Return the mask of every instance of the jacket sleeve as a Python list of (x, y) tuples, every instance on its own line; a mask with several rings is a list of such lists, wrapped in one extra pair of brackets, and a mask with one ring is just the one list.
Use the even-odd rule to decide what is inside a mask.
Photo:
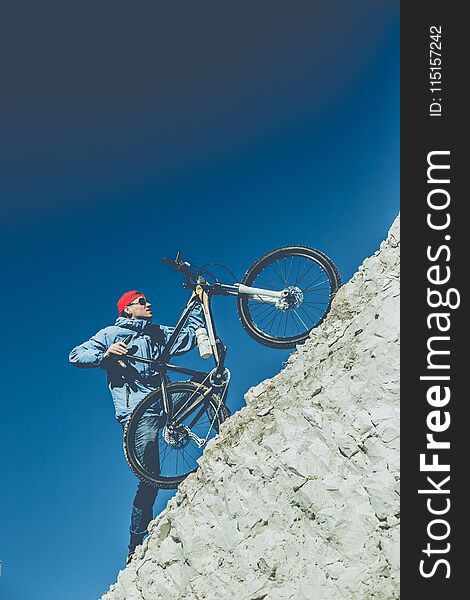
[[(171, 350), (171, 355), (176, 356), (184, 354), (194, 348), (196, 344), (196, 330), (200, 327), (205, 327), (205, 322), (201, 304), (197, 303), (192, 310), (189, 316), (186, 324), (175, 341)], [(162, 327), (165, 335), (165, 342), (168, 342), (169, 339), (174, 330), (174, 327)]]
[(75, 366), (81, 368), (91, 368), (100, 366), (103, 360), (104, 354), (109, 346), (109, 344), (105, 330), (101, 330), (87, 341), (76, 347), (69, 353), (69, 361)]

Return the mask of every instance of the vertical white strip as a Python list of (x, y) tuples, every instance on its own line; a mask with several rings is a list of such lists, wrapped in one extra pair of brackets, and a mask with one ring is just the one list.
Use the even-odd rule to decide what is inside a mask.
[(212, 324), (210, 313), (207, 302), (203, 302), (203, 309), (205, 317), (207, 327), (208, 335), (211, 345), (213, 349), (213, 353), (216, 360), (218, 363), (219, 358), (217, 349), (216, 344), (215, 336)]

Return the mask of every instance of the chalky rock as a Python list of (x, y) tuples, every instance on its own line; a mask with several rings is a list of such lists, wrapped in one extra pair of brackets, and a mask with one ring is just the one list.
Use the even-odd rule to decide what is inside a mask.
[(281, 373), (249, 390), (245, 397), (247, 406), (224, 423), (219, 436), (208, 444), (197, 472), (186, 479), (163, 512), (151, 523), (149, 537), (101, 600), (289, 600), (399, 599), (399, 216), (378, 252), (366, 259), (352, 279), (338, 291), (327, 319), (291, 357)]

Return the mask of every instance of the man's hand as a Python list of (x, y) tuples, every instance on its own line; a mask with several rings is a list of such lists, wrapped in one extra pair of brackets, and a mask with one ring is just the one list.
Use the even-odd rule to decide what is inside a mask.
[(203, 288), (199, 285), (197, 285), (193, 294), (193, 295), (197, 295), (201, 301), (203, 300), (203, 296), (204, 292)]
[(122, 342), (117, 342), (113, 344), (107, 349), (103, 357), (107, 357), (111, 355), (121, 356), (127, 354), (128, 352), (127, 345)]

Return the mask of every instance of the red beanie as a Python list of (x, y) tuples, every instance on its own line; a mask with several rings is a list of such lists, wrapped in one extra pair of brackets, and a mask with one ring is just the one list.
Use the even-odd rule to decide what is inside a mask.
[(123, 312), (124, 308), (125, 308), (137, 298), (144, 295), (136, 290), (130, 290), (132, 291), (125, 292), (120, 298), (117, 303), (117, 305), (119, 316)]

